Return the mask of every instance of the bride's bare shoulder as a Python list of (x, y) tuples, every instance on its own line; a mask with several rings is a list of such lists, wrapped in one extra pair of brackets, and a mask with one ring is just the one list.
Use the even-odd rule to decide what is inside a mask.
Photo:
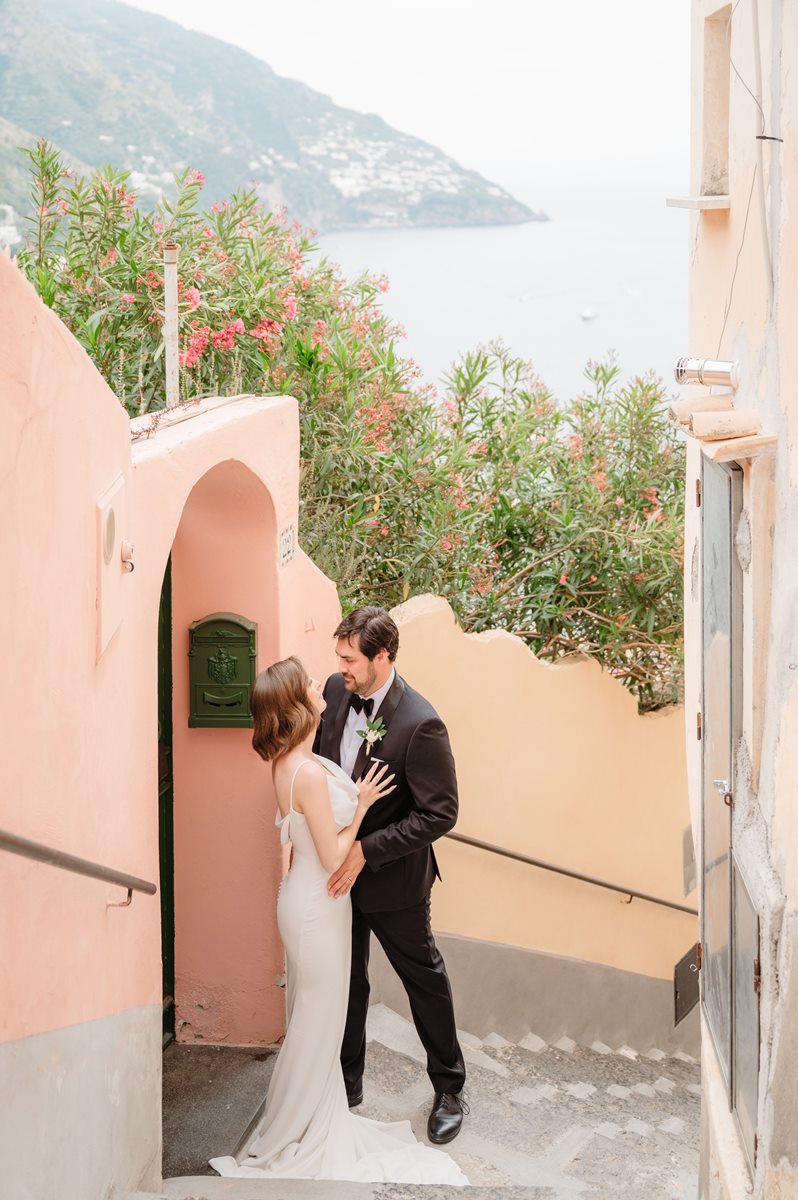
[(288, 793), (293, 783), (294, 796), (303, 789), (305, 780), (315, 780), (324, 775), (324, 770), (315, 759), (300, 755), (289, 754), (272, 764), (272, 777), (274, 786), (278, 793), (284, 792)]

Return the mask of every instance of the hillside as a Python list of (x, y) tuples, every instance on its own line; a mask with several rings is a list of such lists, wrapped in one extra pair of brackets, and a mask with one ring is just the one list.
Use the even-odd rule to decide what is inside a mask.
[(134, 172), (134, 188), (143, 196), (159, 197), (174, 172), (189, 165), (205, 173), (207, 200), (220, 199), (253, 181), (268, 205), (286, 204), (292, 216), (319, 229), (516, 223), (543, 218), (477, 173), (465, 170), (437, 148), (395, 130), (377, 116), (346, 110), (302, 83), (280, 77), (268, 65), (236, 47), (111, 0), (0, 0), (0, 107), (5, 119), (0, 147), (0, 204), (11, 204), (19, 212), (25, 208), (24, 174), (9, 153), (9, 123), (28, 145), (42, 135), (63, 149), (70, 158), (95, 167), (109, 161)]

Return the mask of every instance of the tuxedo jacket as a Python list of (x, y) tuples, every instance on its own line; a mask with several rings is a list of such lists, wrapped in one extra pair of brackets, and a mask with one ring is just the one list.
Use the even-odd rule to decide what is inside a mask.
[[(386, 732), (369, 753), (365, 740), (359, 751), (351, 777), (357, 781), (368, 768), (370, 759), (384, 761), (395, 776), (393, 792), (374, 803), (365, 815), (358, 834), (366, 862), (352, 889), (353, 902), (364, 912), (391, 911), (414, 905), (428, 896), (435, 878), (441, 878), (431, 843), (453, 828), (459, 811), (455, 767), (446, 728), (432, 706), (397, 674), (374, 719), (382, 718)], [(326, 703), (314, 744), (314, 751), (340, 764), (340, 743), (349, 708), (350, 694), (345, 688), (341, 673), (331, 676), (323, 690)]]

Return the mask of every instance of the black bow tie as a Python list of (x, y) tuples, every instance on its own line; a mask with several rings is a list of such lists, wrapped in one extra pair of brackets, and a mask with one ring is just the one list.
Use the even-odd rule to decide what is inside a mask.
[(374, 698), (365, 698), (353, 693), (350, 697), (350, 706), (357, 714), (364, 710), (367, 719), (371, 717), (374, 705)]

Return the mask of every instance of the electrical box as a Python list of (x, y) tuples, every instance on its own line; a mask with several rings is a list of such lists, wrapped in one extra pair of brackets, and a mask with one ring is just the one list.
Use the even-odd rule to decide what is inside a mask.
[(189, 727), (252, 727), (253, 721), (250, 712), (250, 696), (256, 673), (257, 643), (257, 624), (234, 613), (214, 613), (191, 624), (189, 628), (189, 672), (190, 680)]

